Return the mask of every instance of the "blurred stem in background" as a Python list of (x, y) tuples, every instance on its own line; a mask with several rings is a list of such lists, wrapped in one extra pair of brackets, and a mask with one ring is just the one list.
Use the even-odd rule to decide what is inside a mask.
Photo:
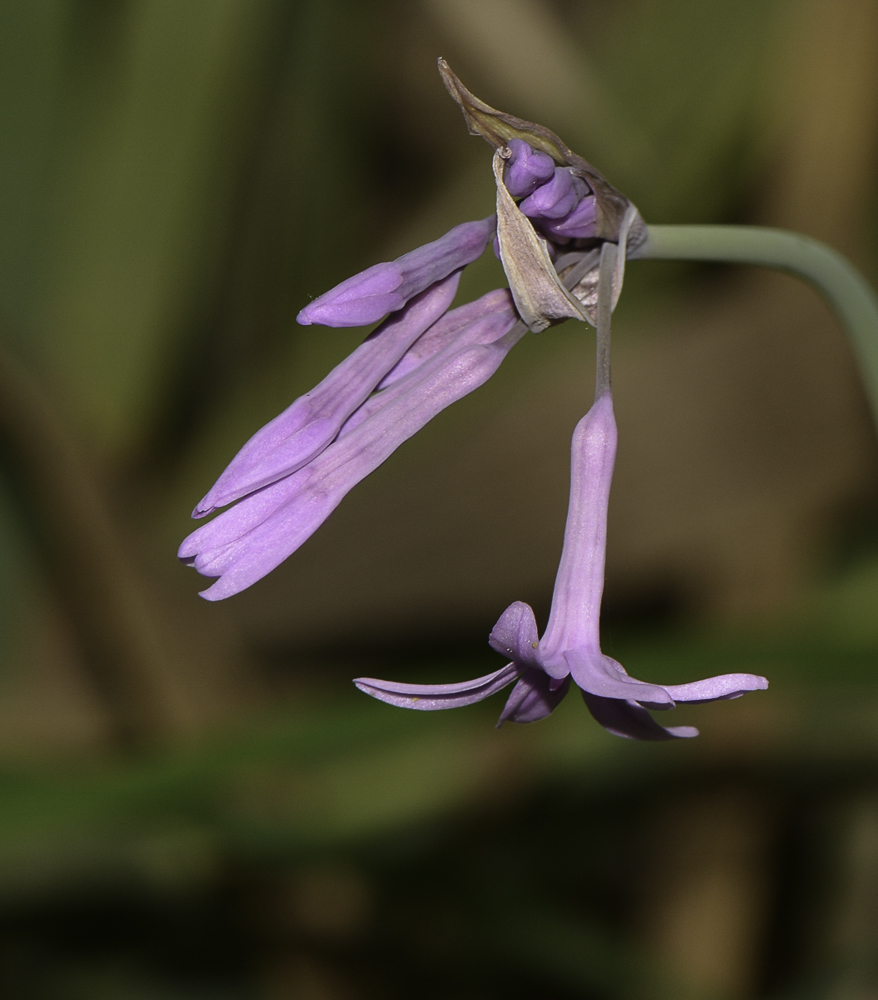
[(757, 265), (788, 272), (809, 282), (826, 298), (845, 328), (853, 344), (870, 401), (873, 417), (878, 426), (878, 301), (873, 290), (852, 264), (831, 247), (801, 234), (754, 226), (665, 226), (649, 226), (649, 240), (633, 257), (641, 259), (705, 261)]
[(97, 479), (65, 425), (57, 407), (0, 345), (0, 448), (8, 471), (13, 471), (21, 508), (78, 648), (79, 660), (103, 712), (114, 748), (128, 750), (153, 742), (170, 731), (172, 714), (164, 672), (163, 657), (143, 578), (132, 564), (130, 548), (125, 546)]

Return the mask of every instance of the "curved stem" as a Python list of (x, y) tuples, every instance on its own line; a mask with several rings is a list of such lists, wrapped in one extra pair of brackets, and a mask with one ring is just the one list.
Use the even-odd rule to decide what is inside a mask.
[(864, 278), (841, 254), (819, 241), (792, 232), (760, 227), (714, 226), (667, 226), (649, 226), (647, 242), (630, 254), (630, 259), (698, 260), (759, 265), (791, 273), (810, 283), (826, 298), (851, 338), (864, 380), (874, 420), (878, 426), (878, 298)]

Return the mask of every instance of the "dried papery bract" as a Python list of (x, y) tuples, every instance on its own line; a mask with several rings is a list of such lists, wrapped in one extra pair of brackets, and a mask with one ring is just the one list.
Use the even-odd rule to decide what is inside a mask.
[[(438, 62), (439, 72), (448, 91), (461, 108), (470, 134), (481, 136), (496, 149), (501, 149), (514, 139), (524, 140), (532, 148), (546, 153), (559, 165), (571, 168), (574, 175), (583, 179), (594, 193), (597, 203), (595, 236), (600, 239), (618, 243), (623, 221), (630, 205), (629, 200), (617, 190), (587, 161), (569, 149), (557, 135), (545, 127), (496, 110), (472, 94), (462, 83), (445, 60), (440, 58)], [(646, 240), (646, 228), (641, 219), (637, 227), (632, 227), (628, 237), (630, 251), (639, 246)]]
[(549, 254), (547, 242), (538, 236), (531, 222), (520, 210), (507, 190), (503, 177), (504, 150), (499, 149), (494, 153), (493, 164), (497, 193), (497, 232), (501, 259), (517, 309), (522, 319), (533, 332), (540, 332), (556, 321), (568, 318), (587, 319), (581, 304), (562, 284)]
[[(606, 180), (589, 162), (572, 151), (557, 135), (545, 127), (496, 110), (471, 93), (442, 58), (437, 64), (446, 88), (460, 106), (470, 133), (484, 138), (495, 150), (493, 167), (497, 189), (497, 217), (499, 254), (520, 316), (534, 333), (566, 318), (584, 319), (596, 326), (597, 260), (596, 252), (568, 290), (564, 281), (567, 261), (582, 262), (575, 256), (608, 241), (620, 245), (613, 285), (613, 309), (621, 292), (625, 258), (645, 243), (647, 230), (635, 206)], [(553, 181), (545, 173), (542, 186), (517, 205), (513, 197), (518, 195), (517, 177), (510, 193), (502, 165), (517, 142), (531, 154), (542, 155), (557, 165)], [(540, 211), (539, 197), (563, 180), (569, 189), (571, 180), (589, 193), (587, 198), (571, 195), (567, 211)], [(539, 219), (545, 239), (537, 232), (529, 216)], [(558, 256), (569, 251), (552, 262), (550, 243)], [(576, 239), (576, 234), (587, 233), (587, 238)], [(573, 254), (567, 248), (573, 238)]]

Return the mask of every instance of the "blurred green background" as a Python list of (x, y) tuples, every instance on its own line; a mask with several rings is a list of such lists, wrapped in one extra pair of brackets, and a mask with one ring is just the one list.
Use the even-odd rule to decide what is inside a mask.
[[(615, 381), (621, 445), (610, 515), (604, 646), (637, 676), (673, 684), (730, 669), (766, 673), (769, 692), (674, 713), (703, 729), (697, 742), (637, 745), (606, 735), (573, 696), (539, 726), (492, 728), (502, 701), (437, 715), (398, 712), (355, 693), (349, 679), (364, 674), (414, 681), (465, 679), (500, 665), (485, 636), (511, 600), (528, 600), (545, 622), (563, 532), (571, 428), (590, 403), (591, 333), (572, 323), (523, 340), (490, 384), (442, 415), (352, 493), (319, 533), (273, 575), (232, 600), (210, 605), (196, 597), (204, 582), (174, 560), (192, 508), (245, 439), (350, 352), (363, 332), (296, 326), (295, 312), (341, 279), (492, 211), (489, 147), (468, 135), (434, 68), (440, 54), (490, 104), (553, 128), (632, 199), (649, 222), (748, 222), (789, 227), (830, 242), (874, 280), (878, 274), (878, 2), (867, 0), (4, 0), (0, 5), (0, 739), (0, 994), (18, 1000), (295, 1000), (555, 998), (878, 998), (878, 450), (848, 343), (822, 301), (790, 277), (741, 269), (635, 262), (616, 316)], [(465, 273), (460, 302), (504, 282), (491, 253)]]

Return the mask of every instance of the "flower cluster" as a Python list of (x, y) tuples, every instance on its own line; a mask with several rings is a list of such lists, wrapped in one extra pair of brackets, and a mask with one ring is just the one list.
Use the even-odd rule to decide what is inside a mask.
[[(568, 317), (589, 321), (597, 327), (598, 375), (595, 404), (578, 425), (573, 438), (570, 501), (564, 545), (548, 627), (541, 639), (530, 607), (517, 601), (504, 612), (491, 634), (489, 643), (511, 661), (498, 671), (472, 681), (447, 685), (414, 685), (362, 678), (355, 682), (362, 691), (393, 705), (423, 710), (445, 709), (478, 701), (517, 681), (499, 721), (532, 722), (549, 714), (568, 691), (572, 676), (593, 716), (610, 732), (626, 737), (657, 740), (697, 735), (695, 729), (660, 727), (646, 709), (669, 709), (677, 702), (728, 699), (768, 685), (764, 678), (743, 674), (724, 675), (689, 684), (662, 686), (637, 681), (599, 649), (599, 614), (603, 587), (607, 506), (617, 445), (609, 375), (609, 320), (621, 289), (626, 254), (646, 240), (646, 229), (635, 208), (592, 167), (545, 128), (497, 111), (475, 98), (440, 59), (440, 73), (471, 129), (495, 147), (496, 215), (457, 226), (442, 237), (391, 262), (374, 265), (311, 302), (298, 316), (299, 323), (344, 327), (382, 322), (344, 362), (248, 440), (192, 514), (199, 518), (233, 504), (182, 542), (178, 556), (205, 576), (218, 578), (202, 595), (211, 601), (229, 597), (258, 581), (299, 548), (353, 488), (439, 412), (485, 382), (527, 330), (539, 331)], [(452, 310), (462, 269), (480, 256), (491, 239), (510, 285)]]

